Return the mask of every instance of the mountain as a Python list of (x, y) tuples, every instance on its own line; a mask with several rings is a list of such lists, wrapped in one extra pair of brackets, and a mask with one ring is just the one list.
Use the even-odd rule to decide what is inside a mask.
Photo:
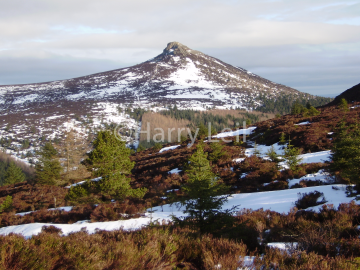
[(49, 103), (86, 101), (87, 102), (109, 101), (119, 103), (134, 103), (145, 107), (160, 103), (176, 103), (184, 107), (215, 106), (224, 108), (239, 107), (248, 109), (261, 107), (264, 103), (257, 98), (262, 94), (266, 95), (266, 99), (275, 99), (282, 94), (293, 95), (299, 98), (312, 99), (316, 97), (298, 91), (289, 87), (269, 81), (241, 68), (230, 65), (212, 57), (191, 49), (177, 42), (170, 42), (161, 54), (150, 60), (134, 66), (67, 80), (21, 85), (12, 85), (0, 86), (0, 111), (6, 110), (15, 111), (21, 108), (44, 107)]
[[(66, 80), (31, 84), (0, 86), (0, 137), (3, 141), (1, 145), (6, 146), (18, 153), (23, 141), (28, 140), (32, 145), (46, 138), (55, 138), (61, 134), (63, 130), (75, 129), (84, 134), (94, 134), (96, 128), (103, 128), (110, 125), (116, 125), (120, 123), (129, 130), (129, 134), (134, 134), (141, 129), (141, 120), (130, 112), (137, 108), (156, 111), (166, 109), (176, 104), (178, 109), (187, 109), (204, 110), (212, 108), (223, 109), (255, 109), (264, 112), (276, 112), (285, 113), (289, 111), (293, 102), (299, 99), (304, 105), (308, 100), (315, 106), (327, 103), (330, 99), (310, 95), (286, 86), (269, 81), (239, 67), (232, 66), (220, 60), (189, 48), (177, 42), (170, 42), (161, 54), (149, 60), (134, 66)], [(127, 140), (133, 140), (128, 135)]]
[(334, 99), (329, 105), (331, 105), (338, 104), (342, 98), (344, 98), (349, 102), (351, 102), (360, 101), (360, 83), (350, 88), (343, 92)]

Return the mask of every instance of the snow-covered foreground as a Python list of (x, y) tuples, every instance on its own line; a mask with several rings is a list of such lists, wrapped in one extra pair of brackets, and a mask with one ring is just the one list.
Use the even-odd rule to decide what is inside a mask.
[[(335, 208), (341, 203), (348, 203), (354, 199), (345, 195), (346, 185), (328, 185), (326, 186), (321, 186), (275, 191), (251, 193), (235, 194), (230, 197), (227, 203), (224, 204), (224, 209), (229, 209), (238, 204), (240, 210), (244, 208), (256, 210), (262, 208), (267, 211), (267, 209), (281, 213), (288, 213), (294, 207), (294, 203), (298, 198), (298, 193), (308, 193), (316, 190), (324, 193), (327, 204), (333, 204)], [(179, 216), (183, 216), (182, 210), (175, 205), (165, 205), (152, 208), (153, 213), (147, 212), (144, 217), (117, 221), (88, 223), (86, 222), (78, 222), (74, 224), (66, 224), (36, 223), (5, 227), (0, 229), (0, 235), (6, 235), (10, 233), (16, 233), (21, 234), (25, 237), (30, 237), (39, 233), (44, 225), (52, 225), (62, 229), (64, 235), (79, 231), (84, 227), (90, 233), (94, 233), (97, 229), (110, 231), (122, 228), (126, 230), (133, 230), (140, 229), (144, 226), (148, 225), (151, 221), (157, 220), (161, 222), (162, 220), (171, 221), (171, 215)], [(316, 211), (320, 209), (322, 205), (311, 208)]]

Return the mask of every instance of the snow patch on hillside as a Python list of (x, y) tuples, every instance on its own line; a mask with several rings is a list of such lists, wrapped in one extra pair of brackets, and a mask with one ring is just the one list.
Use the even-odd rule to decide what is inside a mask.
[(174, 86), (170, 86), (169, 90), (178, 89), (184, 89), (189, 87), (210, 88), (219, 87), (219, 86), (206, 79), (204, 75), (201, 72), (196, 66), (191, 59), (187, 58), (187, 63), (184, 67), (179, 69), (175, 72), (170, 75), (168, 79), (174, 82)]
[[(307, 193), (315, 191), (323, 192), (328, 204), (333, 204), (334, 207), (338, 207), (340, 203), (348, 203), (354, 200), (352, 197), (347, 197), (345, 192), (346, 190), (346, 185), (337, 184), (339, 185), (333, 185), (310, 187), (298, 189), (292, 189), (276, 191), (237, 194), (233, 194), (223, 206), (223, 209), (229, 209), (236, 205), (240, 209), (251, 209), (255, 210), (259, 209), (270, 210), (282, 213), (288, 213), (294, 206), (295, 201), (297, 201), (299, 197), (298, 193)], [(135, 230), (140, 229), (144, 226), (148, 225), (150, 221), (161, 220), (170, 221), (172, 215), (179, 217), (184, 216), (183, 211), (184, 209), (174, 204), (168, 204), (152, 208), (153, 213), (146, 212), (144, 217), (118, 221), (69, 224), (37, 223), (27, 224), (0, 228), (0, 235), (6, 235), (12, 233), (16, 233), (21, 234), (25, 237), (30, 237), (39, 233), (44, 225), (48, 226), (52, 225), (58, 228), (62, 229), (64, 235), (74, 232), (77, 232), (84, 228), (90, 233), (95, 233), (97, 229), (110, 231), (119, 229), (130, 230)], [(321, 205), (311, 208), (317, 211), (321, 208)]]
[(181, 146), (182, 145), (174, 145), (176, 146), (171, 146), (160, 149), (159, 152), (160, 153), (171, 150), (173, 150)]
[(239, 135), (244, 135), (242, 134), (249, 135), (257, 128), (255, 127), (250, 127), (246, 129), (240, 129), (233, 131), (219, 133), (219, 134), (212, 136), (212, 138), (220, 138), (231, 137)]
[(300, 178), (296, 179), (292, 179), (288, 180), (289, 188), (290, 188), (296, 184), (299, 184), (301, 180), (319, 181), (326, 183), (333, 182), (333, 178), (329, 173), (324, 171), (325, 170), (320, 170), (316, 173), (308, 174)]

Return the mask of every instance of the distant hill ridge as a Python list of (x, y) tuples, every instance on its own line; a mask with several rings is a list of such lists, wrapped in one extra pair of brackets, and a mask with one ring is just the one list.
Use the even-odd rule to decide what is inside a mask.
[(339, 103), (340, 99), (344, 98), (349, 102), (351, 102), (360, 101), (360, 83), (348, 89), (336, 97), (329, 105), (331, 105)]

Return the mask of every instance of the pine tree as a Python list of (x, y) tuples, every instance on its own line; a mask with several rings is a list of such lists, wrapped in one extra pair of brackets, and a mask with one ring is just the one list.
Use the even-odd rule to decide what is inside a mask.
[(215, 163), (225, 155), (225, 152), (223, 150), (224, 146), (218, 142), (214, 142), (210, 144), (210, 149), (211, 147), (212, 151), (208, 156), (208, 159), (213, 162), (215, 162)]
[(319, 112), (315, 107), (311, 106), (303, 113), (303, 115), (304, 117), (315, 116), (320, 114), (320, 110)]
[(280, 162), (279, 156), (276, 152), (273, 144), (268, 151), (266, 153), (268, 157), (269, 157), (272, 162), (276, 162), (276, 163)]
[(341, 179), (349, 183), (355, 183), (359, 188), (360, 182), (360, 127), (359, 123), (352, 125), (348, 126), (344, 120), (339, 123), (333, 145), (331, 158), (332, 162), (330, 165), (330, 169), (336, 177)]
[(8, 196), (4, 199), (6, 200), (1, 204), (0, 205), (0, 213), (2, 212), (11, 210), (12, 208), (13, 201), (12, 196)]
[(259, 157), (261, 154), (260, 149), (259, 151), (258, 146), (256, 142), (254, 144), (254, 148), (253, 155), (257, 157)]
[(35, 178), (37, 183), (42, 184), (52, 185), (59, 184), (60, 176), (62, 169), (61, 165), (58, 159), (58, 152), (54, 147), (51, 142), (47, 142), (38, 153), (40, 155), (39, 162), (35, 166)]
[(197, 134), (197, 138), (200, 139), (202, 139), (206, 137), (207, 135), (208, 137), (208, 128), (202, 123), (201, 123), (198, 128), (199, 129)]
[(310, 102), (308, 101), (306, 104), (306, 108), (309, 109), (312, 107)]
[(296, 171), (302, 159), (302, 158), (299, 157), (300, 153), (300, 149), (295, 147), (292, 144), (291, 146), (291, 141), (290, 138), (288, 144), (284, 150), (284, 157), (286, 160), (286, 164), (288, 165), (290, 170)]
[(279, 139), (279, 143), (283, 145), (284, 144), (286, 143), (286, 140), (284, 132), (282, 132), (280, 138)]
[(13, 184), (25, 181), (25, 175), (21, 169), (17, 166), (16, 166), (14, 162), (10, 162), (7, 168), (4, 176), (4, 180), (3, 185), (6, 185)]
[(309, 110), (309, 115), (311, 116), (315, 116), (320, 114), (320, 110), (319, 112), (315, 107), (311, 106)]
[(93, 174), (95, 176), (103, 178), (100, 181), (96, 182), (98, 190), (104, 195), (121, 200), (129, 196), (140, 198), (144, 196), (146, 192), (146, 188), (138, 189), (132, 189), (130, 185), (130, 179), (125, 176), (130, 174), (134, 164), (130, 159), (130, 149), (126, 147), (125, 142), (118, 139), (112, 131), (106, 130), (108, 131), (100, 131), (93, 143), (94, 149), (89, 153), (87, 158), (84, 163)]
[(232, 217), (230, 212), (234, 209), (223, 211), (221, 209), (223, 205), (228, 199), (229, 195), (220, 195), (227, 192), (229, 190), (212, 171), (202, 144), (198, 144), (197, 149), (193, 155), (189, 158), (188, 162), (185, 166), (185, 173), (188, 175), (188, 179), (185, 185), (180, 188), (184, 196), (180, 198), (180, 204), (185, 207), (184, 213), (188, 214), (188, 216), (181, 219), (173, 217), (174, 221), (184, 225), (189, 225), (199, 229), (200, 233), (208, 232), (223, 226), (222, 221), (228, 220)]
[(348, 103), (345, 98), (341, 98), (341, 99), (338, 106), (339, 106), (340, 109), (345, 112), (349, 111)]
[(85, 162), (85, 163), (90, 170), (92, 170), (94, 176), (98, 177), (108, 175), (117, 172), (124, 174), (129, 174), (134, 166), (134, 162), (131, 161), (129, 157), (130, 155), (130, 149), (126, 147), (125, 142), (118, 140), (116, 136), (110, 131), (100, 131), (97, 136), (93, 143), (93, 150), (88, 153), (88, 157)]

